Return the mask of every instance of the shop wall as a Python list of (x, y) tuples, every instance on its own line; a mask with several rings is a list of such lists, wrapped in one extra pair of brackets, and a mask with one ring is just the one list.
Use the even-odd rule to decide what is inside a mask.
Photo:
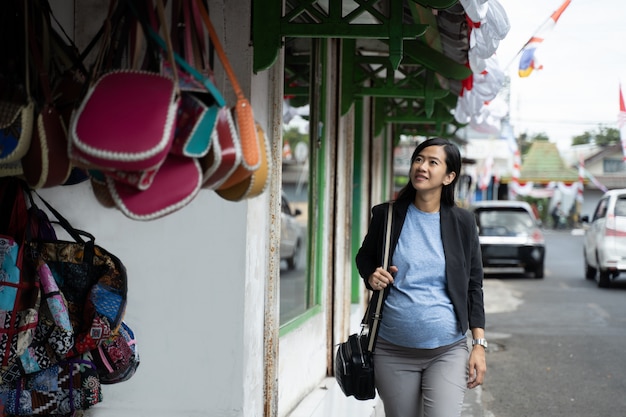
[[(266, 286), (274, 273), (271, 266), (276, 256), (277, 238), (270, 210), (278, 210), (270, 197), (277, 192), (270, 187), (262, 196), (243, 202), (227, 202), (209, 190), (204, 190), (186, 207), (161, 219), (143, 222), (128, 219), (120, 211), (99, 206), (88, 182), (75, 185), (42, 190), (41, 194), (77, 228), (86, 230), (96, 236), (96, 242), (118, 256), (128, 269), (129, 289), (126, 321), (135, 332), (141, 360), (137, 373), (128, 382), (103, 387), (104, 401), (87, 412), (88, 416), (261, 416), (267, 401), (264, 389), (267, 372), (265, 351), (278, 341), (268, 342), (265, 337), (268, 319), (266, 313)], [(252, 102), (256, 117), (274, 142), (277, 119), (272, 90), (274, 73), (268, 71), (253, 75), (250, 36), (250, 1), (209, 2), (212, 18), (244, 90)], [(52, 6), (62, 23), (70, 26), (78, 44), (83, 46), (100, 25), (109, 2), (82, 0), (78, 2), (53, 1)], [(216, 67), (216, 84), (232, 104), (234, 96), (222, 71)]]
[(77, 228), (86, 230), (96, 236), (96, 242), (118, 256), (127, 267), (129, 288), (126, 321), (135, 332), (142, 364), (132, 379), (119, 385), (103, 386), (104, 401), (89, 412), (94, 416), (112, 416), (207, 415), (240, 416), (243, 405), (244, 346), (251, 341), (244, 341), (244, 308), (246, 232), (247, 205), (226, 202), (210, 192), (203, 192), (188, 206), (178, 212), (153, 222), (138, 222), (126, 218), (118, 211), (101, 207), (96, 201), (88, 183), (45, 190), (40, 193)]

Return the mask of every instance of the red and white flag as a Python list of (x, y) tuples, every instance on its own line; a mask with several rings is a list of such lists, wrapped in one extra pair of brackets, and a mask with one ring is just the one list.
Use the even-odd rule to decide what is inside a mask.
[(559, 8), (553, 12), (551, 16), (544, 22), (524, 46), (520, 52), (521, 54), (518, 71), (519, 77), (527, 77), (536, 69), (543, 69), (542, 65), (538, 64), (535, 54), (535, 52), (539, 45), (543, 42), (545, 38), (554, 28), (561, 15), (570, 4), (572, 0), (565, 0)]
[(620, 105), (619, 103), (620, 109), (618, 115), (618, 127), (620, 132), (620, 136), (623, 154), (623, 161), (626, 162), (626, 108), (622, 91), (620, 83), (619, 94), (619, 99)]
[(578, 179), (578, 185), (577, 194), (576, 198), (578, 202), (583, 203), (584, 199), (584, 178), (585, 174), (584, 167), (584, 160), (582, 156), (582, 154), (579, 158)]

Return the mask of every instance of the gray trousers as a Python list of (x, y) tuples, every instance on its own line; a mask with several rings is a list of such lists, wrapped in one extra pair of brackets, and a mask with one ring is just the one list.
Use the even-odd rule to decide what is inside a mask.
[(383, 403), (386, 417), (451, 417), (460, 416), (467, 387), (468, 361), (468, 345), (465, 339), (455, 344), (434, 349), (416, 349), (397, 346), (379, 337), (374, 354), (375, 380), (376, 387)]

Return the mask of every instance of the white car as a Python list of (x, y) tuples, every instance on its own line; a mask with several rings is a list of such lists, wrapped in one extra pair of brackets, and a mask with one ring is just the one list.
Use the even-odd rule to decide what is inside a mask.
[(584, 255), (585, 277), (590, 280), (597, 279), (598, 287), (609, 287), (612, 280), (618, 278), (621, 272), (626, 272), (626, 189), (617, 189), (606, 192), (599, 201), (590, 221), (587, 215), (581, 218), (582, 222), (587, 224), (584, 239)]

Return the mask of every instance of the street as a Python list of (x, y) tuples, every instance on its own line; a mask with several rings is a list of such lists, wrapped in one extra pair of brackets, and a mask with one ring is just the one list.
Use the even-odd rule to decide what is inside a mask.
[(469, 417), (596, 416), (624, 416), (626, 408), (626, 361), (623, 356), (626, 343), (626, 279), (615, 281), (610, 289), (600, 289), (594, 281), (585, 280), (583, 271), (582, 248), (582, 235), (566, 230), (560, 231), (546, 230), (546, 271), (544, 279), (535, 279), (530, 275), (488, 275), (485, 280), (485, 300), (487, 315), (486, 335), (490, 343), (487, 357), (488, 371), (485, 383), (478, 393), (472, 393), (476, 403), (462, 415)]

